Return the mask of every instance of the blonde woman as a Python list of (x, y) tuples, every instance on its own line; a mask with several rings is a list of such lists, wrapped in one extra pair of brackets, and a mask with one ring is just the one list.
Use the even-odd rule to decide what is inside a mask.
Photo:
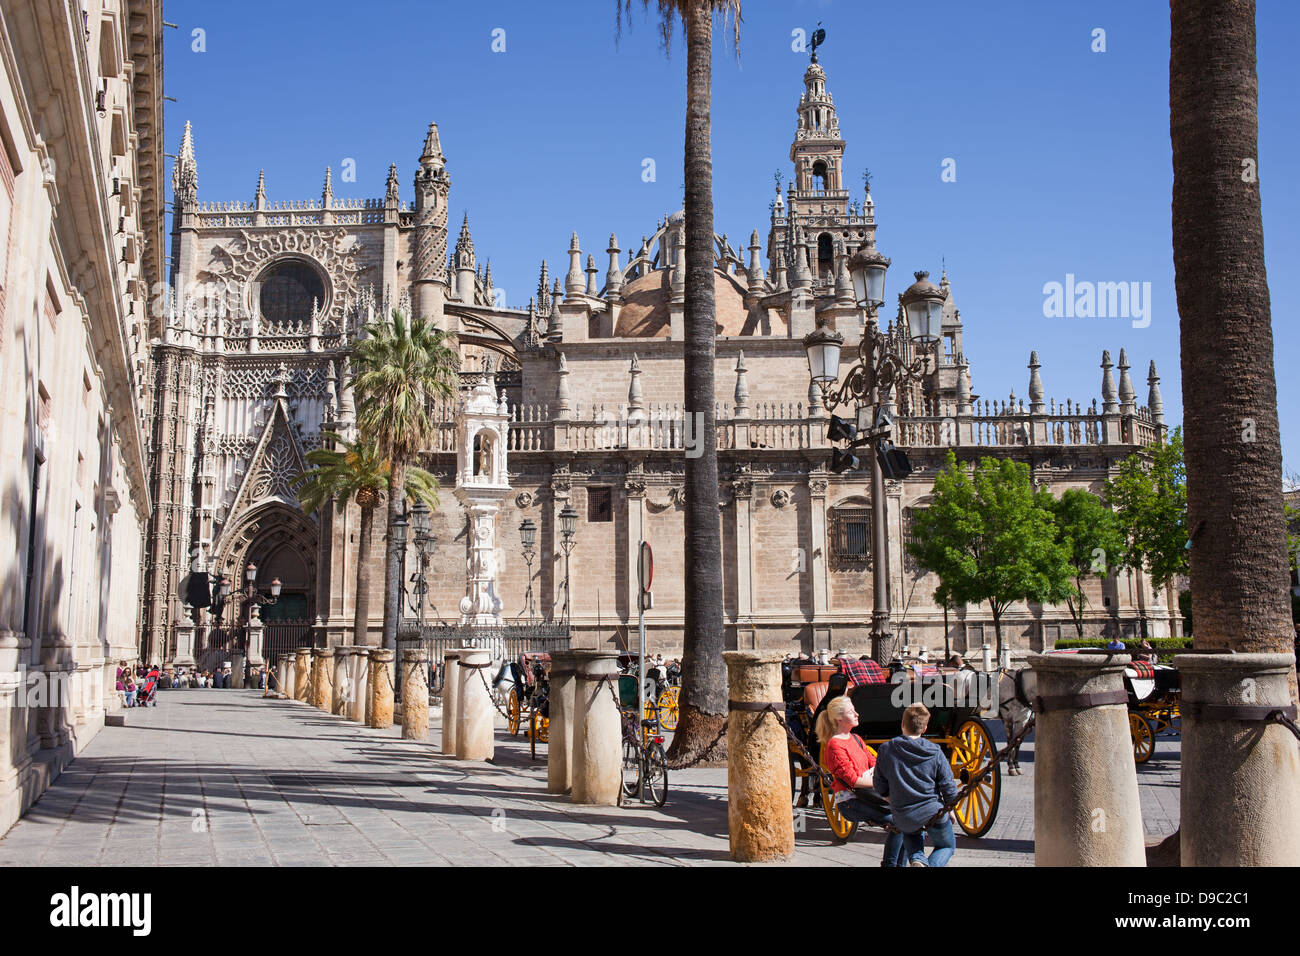
[[(838, 812), (850, 821), (890, 826), (892, 817), (882, 797), (873, 798), (875, 757), (853, 730), (859, 724), (859, 717), (849, 697), (844, 695), (833, 699), (818, 717), (816, 727), (817, 739), (825, 742), (824, 767), (832, 774), (834, 798)], [(904, 866), (902, 833), (890, 829), (886, 836), (882, 866), (891, 867)]]

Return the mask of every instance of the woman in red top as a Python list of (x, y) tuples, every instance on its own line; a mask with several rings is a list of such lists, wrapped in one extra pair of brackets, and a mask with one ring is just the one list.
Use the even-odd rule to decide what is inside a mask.
[[(834, 798), (838, 812), (850, 821), (888, 825), (893, 821), (884, 799), (872, 795), (875, 756), (853, 731), (860, 720), (848, 695), (834, 698), (818, 718), (816, 729), (818, 739), (825, 742), (824, 760), (826, 769), (832, 774)], [(905, 866), (902, 834), (896, 831), (887, 831), (882, 866), (891, 867)], [(866, 797), (859, 795), (858, 791), (864, 791)]]

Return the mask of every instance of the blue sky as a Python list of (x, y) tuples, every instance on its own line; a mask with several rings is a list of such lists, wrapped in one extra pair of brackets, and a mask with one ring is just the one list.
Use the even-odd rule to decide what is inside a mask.
[[(788, 155), (807, 56), (792, 50), (792, 31), (821, 23), (829, 35), (820, 55), (846, 140), (845, 179), (860, 201), (862, 169), (871, 169), (880, 248), (893, 259), (886, 295), (905, 289), (914, 270), (947, 268), (963, 321), (975, 392), (990, 399), (1027, 396), (1029, 351), (1038, 349), (1047, 395), (1087, 402), (1100, 395), (1100, 352), (1127, 348), (1140, 404), (1145, 404), (1147, 362), (1157, 361), (1168, 423), (1181, 422), (1178, 332), (1170, 233), (1171, 165), (1168, 126), (1169, 11), (1164, 2), (797, 2), (746, 0), (738, 63), (728, 34), (715, 36), (713, 118), (716, 228), (739, 246), (755, 227), (765, 239), (775, 170), (789, 177)], [(624, 251), (681, 204), (685, 53), (680, 34), (666, 59), (653, 20), (637, 7), (615, 43), (615, 0), (574, 0), (570, 3), (281, 0), (274, 2), (168, 0), (166, 48), (167, 150), (175, 152), (185, 120), (194, 122), (200, 200), (251, 200), (262, 167), (270, 200), (319, 197), (326, 165), (333, 166), (336, 197), (381, 197), (389, 163), (396, 163), (406, 202), (427, 123), (437, 121), (452, 180), (453, 239), (462, 212), (469, 213), (478, 258), (487, 257), (510, 305), (526, 304), (543, 258), (562, 274), (571, 231), (604, 270), (606, 238), (616, 231)], [(1287, 189), (1300, 148), (1300, 65), (1295, 55), (1300, 6), (1288, 0), (1260, 0), (1258, 7), (1261, 183), (1285, 469), (1300, 472), (1300, 377), (1284, 374), (1300, 351), (1281, 264), (1300, 258), (1300, 190)], [(1150, 324), (1136, 329), (1131, 318), (1045, 318), (1043, 286), (1069, 274), (1078, 281), (1151, 283)], [(655, 160), (656, 181), (643, 181), (644, 159)], [(955, 161), (955, 182), (941, 179), (945, 159)], [(1105, 30), (1105, 52), (1093, 52), (1095, 29)], [(340, 179), (348, 159), (355, 161), (356, 182)]]

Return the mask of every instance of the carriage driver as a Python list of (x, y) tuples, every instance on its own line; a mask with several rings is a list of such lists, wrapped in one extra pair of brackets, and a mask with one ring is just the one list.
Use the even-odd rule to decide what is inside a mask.
[[(861, 823), (867, 822), (888, 825), (892, 822), (888, 804), (874, 793), (875, 757), (853, 730), (859, 724), (859, 718), (849, 696), (836, 696), (818, 717), (816, 727), (817, 738), (825, 742), (825, 763), (833, 778), (834, 797), (838, 812), (848, 820)], [(902, 833), (890, 830), (886, 836), (882, 866), (900, 867), (905, 865)]]

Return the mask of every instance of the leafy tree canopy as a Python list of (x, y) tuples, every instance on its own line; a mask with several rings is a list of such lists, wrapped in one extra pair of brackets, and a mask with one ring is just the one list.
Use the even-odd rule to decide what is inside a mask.
[(1119, 465), (1117, 476), (1106, 484), (1105, 497), (1115, 510), (1121, 530), (1127, 541), (1122, 560), (1123, 567), (1147, 569), (1153, 591), (1158, 591), (1188, 569), (1187, 497), (1181, 428), (1170, 433), (1165, 444), (1153, 443), (1144, 453), (1132, 455)]

